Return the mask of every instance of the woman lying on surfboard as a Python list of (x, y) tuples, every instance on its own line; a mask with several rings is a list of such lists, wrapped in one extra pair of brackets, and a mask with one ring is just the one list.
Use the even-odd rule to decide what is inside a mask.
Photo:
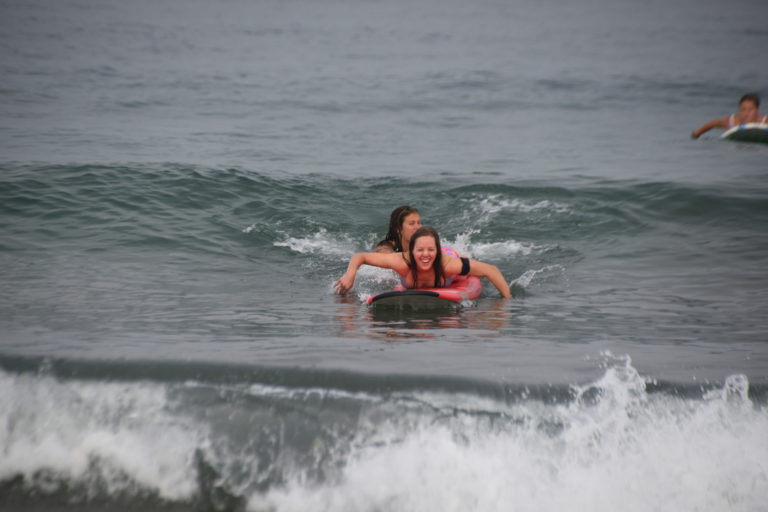
[(504, 298), (511, 298), (510, 289), (499, 269), (495, 266), (466, 258), (456, 258), (445, 254), (441, 251), (439, 235), (434, 228), (426, 226), (418, 229), (410, 238), (408, 253), (356, 253), (351, 259), (346, 273), (334, 283), (334, 293), (345, 294), (353, 287), (357, 271), (363, 264), (395, 270), (401, 277), (402, 283), (408, 288), (421, 288), (446, 287), (455, 279), (468, 275), (487, 278), (497, 289)]
[(421, 221), (419, 211), (415, 208), (407, 205), (403, 205), (393, 210), (390, 216), (389, 228), (385, 238), (377, 244), (373, 251), (386, 253), (403, 252), (408, 248), (411, 237), (415, 231), (421, 227)]
[(765, 124), (768, 120), (768, 116), (760, 115), (759, 111), (760, 99), (758, 95), (754, 93), (750, 93), (744, 95), (740, 100), (738, 113), (725, 117), (711, 120), (692, 132), (691, 137), (697, 139), (703, 134), (714, 128), (719, 128), (727, 130), (739, 125), (749, 123), (761, 123)]

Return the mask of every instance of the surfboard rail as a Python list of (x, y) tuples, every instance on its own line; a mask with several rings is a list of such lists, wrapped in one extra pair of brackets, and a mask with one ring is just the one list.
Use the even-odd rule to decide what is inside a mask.
[(741, 142), (747, 142), (768, 143), (768, 124), (764, 123), (746, 123), (733, 127), (726, 131), (721, 135), (721, 139), (725, 140)]
[(366, 301), (368, 305), (412, 305), (431, 302), (437, 304), (461, 304), (462, 302), (476, 299), (482, 291), (482, 283), (480, 279), (473, 276), (457, 279), (447, 287), (437, 288), (429, 288), (407, 289), (400, 284), (392, 290), (371, 296)]

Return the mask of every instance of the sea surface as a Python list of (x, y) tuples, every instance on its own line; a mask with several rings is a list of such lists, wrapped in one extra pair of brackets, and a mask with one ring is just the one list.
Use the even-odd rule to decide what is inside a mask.
[[(768, 97), (768, 2), (695, 0), (381, 0), (0, 0), (0, 509), (11, 511), (377, 511), (763, 511), (768, 501), (768, 145), (725, 142), (715, 130), (694, 141), (689, 133), (708, 120), (735, 112), (742, 94), (753, 91)], [(384, 236), (392, 208), (412, 204), (450, 247), (499, 267), (513, 290), (507, 301), (487, 281), (480, 299), (441, 311), (370, 309), (364, 299), (397, 283), (392, 271), (365, 267), (345, 298), (331, 292), (353, 253), (368, 250)]]

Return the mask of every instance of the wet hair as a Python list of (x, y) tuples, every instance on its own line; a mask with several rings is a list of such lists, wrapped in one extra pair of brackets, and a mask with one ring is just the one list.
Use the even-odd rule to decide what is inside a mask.
[(758, 94), (756, 93), (748, 93), (743, 96), (742, 97), (739, 102), (739, 105), (746, 101), (750, 101), (754, 103), (755, 103), (756, 107), (759, 107), (760, 103), (760, 98)]
[(417, 264), (413, 252), (416, 240), (421, 237), (426, 236), (430, 236), (435, 240), (436, 248), (436, 254), (433, 264), (434, 278), (435, 276), (434, 287), (442, 287), (445, 279), (442, 261), (442, 253), (439, 235), (433, 227), (429, 226), (423, 226), (414, 232), (410, 240), (409, 247), (409, 258), (408, 265), (415, 282), (417, 274)]
[(389, 228), (385, 238), (378, 243), (375, 247), (387, 246), (392, 248), (396, 252), (404, 252), (404, 249), (401, 244), (401, 236), (402, 224), (407, 216), (414, 213), (419, 213), (417, 209), (407, 205), (397, 207), (393, 210), (390, 216)]

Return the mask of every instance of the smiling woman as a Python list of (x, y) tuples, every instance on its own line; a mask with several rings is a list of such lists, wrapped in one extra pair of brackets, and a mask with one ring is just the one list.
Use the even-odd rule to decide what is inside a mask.
[(395, 270), (400, 276), (401, 282), (406, 288), (447, 287), (456, 279), (460, 279), (464, 276), (486, 277), (493, 284), (504, 298), (510, 298), (510, 289), (504, 277), (496, 266), (467, 258), (458, 258), (442, 253), (439, 236), (434, 228), (426, 226), (415, 231), (410, 240), (408, 253), (356, 253), (351, 259), (346, 273), (334, 283), (334, 293), (345, 294), (353, 287), (357, 271), (363, 264)]

